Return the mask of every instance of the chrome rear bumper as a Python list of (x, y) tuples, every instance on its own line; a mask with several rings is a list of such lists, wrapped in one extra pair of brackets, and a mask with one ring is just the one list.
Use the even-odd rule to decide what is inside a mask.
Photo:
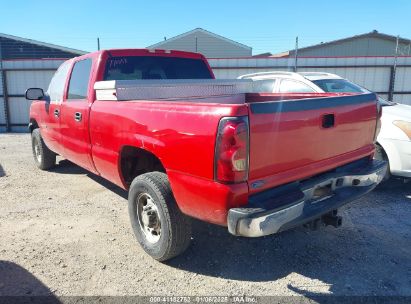
[(364, 195), (376, 187), (382, 180), (387, 169), (386, 162), (376, 160), (366, 162), (359, 167), (357, 162), (341, 167), (330, 173), (326, 173), (301, 182), (293, 183), (265, 191), (250, 198), (249, 204), (241, 208), (231, 208), (228, 213), (228, 230), (233, 235), (249, 237), (258, 237), (276, 233), (308, 222), (318, 218)]

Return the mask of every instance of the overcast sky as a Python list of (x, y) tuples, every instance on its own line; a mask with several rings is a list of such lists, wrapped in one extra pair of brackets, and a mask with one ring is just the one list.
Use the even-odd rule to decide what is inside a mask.
[(14, 0), (1, 3), (0, 32), (7, 34), (38, 40), (87, 51), (94, 51), (97, 47), (96, 38), (100, 37), (102, 48), (144, 47), (193, 29), (200, 27), (252, 47), (254, 54), (265, 52), (279, 52), (294, 48), (295, 37), (299, 35), (300, 47), (369, 32), (375, 29), (383, 33), (411, 39), (411, 0), (393, 0), (389, 1), (379, 0), (353, 0), (335, 1), (329, 0), (291, 1), (259, 0), (214, 1), (206, 0), (194, 1), (146, 1), (95, 1), (79, 0), (61, 1), (28, 1)]

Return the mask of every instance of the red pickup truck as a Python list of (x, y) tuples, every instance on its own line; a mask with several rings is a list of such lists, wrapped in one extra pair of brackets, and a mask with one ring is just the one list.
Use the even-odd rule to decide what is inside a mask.
[(190, 217), (225, 226), (232, 235), (254, 237), (272, 234), (303, 224), (315, 227), (321, 224), (339, 226), (342, 220), (336, 213), (338, 208), (372, 190), (381, 180), (385, 173), (386, 163), (373, 159), (375, 139), (378, 133), (380, 112), (374, 94), (335, 96), (331, 94), (259, 94), (258, 83), (251, 80), (216, 80), (205, 58), (199, 54), (178, 51), (119, 49), (99, 51), (71, 59), (62, 64), (53, 77), (47, 92), (37, 88), (27, 89), (26, 98), (35, 101), (31, 104), (29, 129), (32, 135), (32, 146), (35, 162), (40, 169), (46, 170), (55, 166), (57, 154), (129, 191), (128, 205), (131, 224), (137, 239), (147, 253), (157, 260), (164, 261), (180, 254), (188, 247), (191, 238)]

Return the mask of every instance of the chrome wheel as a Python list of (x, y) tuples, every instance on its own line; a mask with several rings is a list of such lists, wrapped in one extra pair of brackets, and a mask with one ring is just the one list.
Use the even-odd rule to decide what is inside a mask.
[(36, 138), (34, 141), (34, 152), (36, 160), (40, 163), (41, 163), (42, 158), (41, 154), (41, 150), (39, 141)]
[(159, 241), (161, 233), (161, 223), (157, 206), (155, 205), (153, 200), (151, 196), (147, 193), (142, 193), (137, 197), (136, 208), (137, 212), (137, 216), (140, 227), (144, 234), (147, 241), (151, 243), (155, 243)]

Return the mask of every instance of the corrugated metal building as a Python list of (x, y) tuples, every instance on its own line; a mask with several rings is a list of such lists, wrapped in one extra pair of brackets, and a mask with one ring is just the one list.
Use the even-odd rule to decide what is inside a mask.
[[(373, 32), (368, 33), (346, 38), (301, 48), (298, 49), (298, 57), (324, 57), (347, 56), (395, 56), (396, 52), (396, 43), (397, 37), (390, 35), (384, 34), (374, 30)], [(411, 56), (411, 40), (400, 38), (399, 40), (398, 55), (401, 56)], [(295, 50), (291, 50), (283, 54), (283, 56), (294, 56)]]
[(39, 87), (46, 90), (50, 80), (55, 71), (58, 67), (65, 59), (74, 57), (85, 53), (85, 52), (29, 39), (3, 34), (0, 33), (0, 132), (9, 131), (26, 131), (28, 122), (29, 109), (31, 102), (26, 100), (24, 96), (26, 89), (30, 87)]
[(198, 52), (209, 58), (219, 58), (242, 57), (250, 57), (252, 54), (252, 48), (240, 43), (200, 28), (195, 29), (190, 31), (160, 42), (147, 47), (152, 48), (171, 50), (177, 50), (193, 52)]

